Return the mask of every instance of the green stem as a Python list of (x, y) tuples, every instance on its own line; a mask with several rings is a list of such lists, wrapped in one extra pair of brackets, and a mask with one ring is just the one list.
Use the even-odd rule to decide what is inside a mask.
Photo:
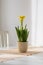
[(21, 27), (23, 30), (23, 21), (21, 21)]

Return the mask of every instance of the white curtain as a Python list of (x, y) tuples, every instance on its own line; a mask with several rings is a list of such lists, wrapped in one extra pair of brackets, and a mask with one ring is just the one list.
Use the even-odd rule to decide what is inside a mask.
[(43, 46), (43, 0), (32, 0), (31, 4), (32, 2), (32, 30), (31, 37), (32, 41), (31, 39), (32, 43), (32, 46)]

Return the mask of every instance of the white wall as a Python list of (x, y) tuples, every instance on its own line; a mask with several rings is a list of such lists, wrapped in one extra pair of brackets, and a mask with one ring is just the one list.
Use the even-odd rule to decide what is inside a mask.
[[(29, 31), (30, 31), (28, 39), (30, 46), (31, 44), (31, 38), (32, 40), (31, 36), (32, 24), (32, 18), (31, 7), (31, 1), (33, 0), (28, 0), (28, 7), (27, 5), (28, 10), (27, 14), (28, 12), (28, 18), (26, 23), (27, 23)], [(26, 0), (26, 1), (27, 1), (27, 0)]]
[[(0, 30), (1, 28), (1, 20), (0, 22)], [(0, 3), (0, 8), (1, 6), (1, 2)], [(1, 14), (1, 11), (0, 13)], [(1, 1), (1, 0), (0, 0), (0, 1)], [(1, 17), (1, 15), (0, 16)], [(1, 19), (1, 18), (0, 18), (0, 19)]]
[(32, 46), (43, 46), (43, 0), (32, 0), (32, 11), (31, 9), (32, 13), (32, 32), (31, 36), (32, 40), (31, 43), (32, 41)]
[[(26, 16), (25, 23), (27, 23), (28, 27), (30, 30), (31, 32), (31, 24), (30, 26), (31, 22), (31, 10), (30, 12), (31, 8), (31, 0), (1, 0), (1, 29), (7, 31), (5, 30), (9, 31), (9, 38), (10, 46), (16, 46), (17, 42), (16, 44), (17, 40), (17, 38), (15, 28), (15, 26), (19, 25), (19, 23), (18, 16), (21, 15), (25, 15)], [(31, 36), (30, 35), (30, 37), (31, 37)], [(29, 38), (28, 39), (29, 41)]]
[(38, 0), (31, 0), (31, 12), (32, 18), (31, 22), (32, 20), (31, 26), (32, 24), (31, 35), (31, 42), (32, 46), (36, 46), (36, 34), (37, 30), (36, 32), (37, 24), (37, 12)]
[(38, 8), (37, 21), (37, 27), (36, 40), (36, 46), (43, 46), (43, 0), (38, 0)]

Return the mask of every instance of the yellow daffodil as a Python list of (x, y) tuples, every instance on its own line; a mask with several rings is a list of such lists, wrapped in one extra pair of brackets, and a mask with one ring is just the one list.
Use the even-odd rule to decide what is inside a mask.
[(26, 16), (19, 16), (20, 22), (24, 22), (23, 21), (25, 17)]

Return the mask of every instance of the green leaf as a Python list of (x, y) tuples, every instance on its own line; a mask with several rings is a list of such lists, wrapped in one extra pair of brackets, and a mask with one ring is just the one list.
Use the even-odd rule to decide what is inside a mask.
[(29, 34), (29, 32), (26, 27), (26, 25), (24, 29), (20, 29), (19, 27), (15, 27), (18, 38), (19, 41), (22, 42), (26, 42)]

